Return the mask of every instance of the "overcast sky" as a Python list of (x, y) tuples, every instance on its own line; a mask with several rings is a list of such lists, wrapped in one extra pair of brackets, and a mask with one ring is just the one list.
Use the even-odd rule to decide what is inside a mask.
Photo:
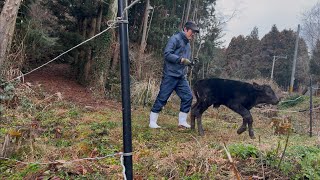
[(301, 20), (303, 12), (312, 8), (319, 0), (217, 0), (217, 10), (218, 14), (225, 16), (230, 16), (234, 11), (236, 15), (227, 23), (224, 29), (225, 36), (222, 40), (226, 40), (225, 46), (228, 45), (232, 37), (240, 35), (248, 36), (255, 26), (257, 26), (259, 31), (259, 37), (260, 39), (271, 30), (274, 23), (280, 32), (284, 29), (291, 29), (295, 31), (297, 30), (298, 24), (302, 24)]

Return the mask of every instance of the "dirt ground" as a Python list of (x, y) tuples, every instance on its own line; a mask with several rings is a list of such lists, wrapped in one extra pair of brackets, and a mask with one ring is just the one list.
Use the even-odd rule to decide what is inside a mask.
[(53, 94), (60, 92), (64, 100), (75, 103), (78, 105), (90, 108), (98, 109), (97, 108), (109, 107), (117, 109), (121, 109), (121, 103), (102, 97), (94, 97), (92, 92), (89, 87), (85, 87), (77, 82), (76, 77), (69, 64), (58, 64), (52, 63), (30, 74), (25, 77), (25, 82), (29, 82), (33, 85), (38, 85), (40, 84), (45, 91)]
[[(223, 107), (216, 109), (211, 108), (205, 113), (203, 123), (205, 130), (205, 136), (200, 137), (196, 132), (184, 129), (177, 129), (177, 114), (179, 107), (172, 102), (167, 105), (159, 119), (159, 124), (164, 128), (153, 130), (148, 127), (148, 119), (149, 111), (141, 107), (133, 108), (132, 121), (133, 142), (135, 155), (133, 156), (136, 170), (136, 177), (168, 177), (172, 179), (183, 176), (189, 173), (196, 179), (202, 176), (209, 177), (210, 173), (218, 179), (230, 179), (234, 177), (232, 169), (223, 149), (222, 144), (230, 145), (239, 143), (252, 145), (257, 148), (263, 153), (272, 152), (280, 145), (282, 150), (286, 136), (275, 135), (269, 122), (272, 122), (261, 109), (253, 109), (254, 123), (257, 139), (248, 139), (248, 133), (236, 134), (236, 129), (241, 122), (241, 118), (233, 112)], [(50, 64), (24, 77), (26, 82), (41, 86), (44, 92), (51, 94), (60, 92), (63, 99), (81, 107), (90, 107), (94, 111), (79, 111), (75, 117), (70, 109), (58, 109), (61, 107), (52, 107), (52, 113), (43, 113), (45, 115), (39, 126), (40, 128), (37, 140), (39, 152), (42, 152), (41, 146), (51, 151), (41, 154), (43, 158), (38, 161), (54, 158), (59, 159), (88, 157), (97, 154), (101, 155), (120, 151), (122, 146), (121, 135), (122, 131), (121, 116), (121, 102), (114, 101), (103, 97), (96, 97), (90, 89), (79, 84), (69, 64)], [(244, 179), (262, 179), (263, 175), (267, 179), (290, 179), (286, 175), (267, 163), (263, 166), (261, 162), (267, 162), (266, 156), (261, 156), (262, 161), (260, 162), (254, 158), (247, 158), (243, 160), (234, 157), (235, 165)], [(88, 172), (88, 177), (93, 177), (95, 172), (91, 167), (98, 167), (101, 172), (115, 177), (120, 174), (121, 167), (118, 163), (118, 159), (114, 160), (107, 159), (105, 164), (93, 162), (84, 162), (79, 164), (80, 170), (67, 169), (63, 167), (55, 171), (48, 171), (52, 174), (47, 177), (54, 177), (61, 172)], [(311, 138), (294, 133), (290, 138), (290, 146), (295, 145), (303, 146), (316, 144), (316, 138)], [(294, 114), (292, 119), (308, 122), (308, 113), (298, 115)], [(39, 177), (49, 170), (45, 167), (38, 172), (29, 174)], [(24, 161), (34, 161), (31, 153)], [(10, 127), (13, 122), (9, 121), (5, 128)], [(283, 117), (293, 114), (284, 112)], [(303, 109), (306, 107), (298, 107), (295, 109)], [(107, 148), (99, 149), (100, 145)], [(19, 118), (10, 118), (15, 121)], [(303, 127), (308, 127), (305, 123)], [(238, 144), (236, 147), (242, 148)], [(178, 173), (185, 172), (185, 174)]]

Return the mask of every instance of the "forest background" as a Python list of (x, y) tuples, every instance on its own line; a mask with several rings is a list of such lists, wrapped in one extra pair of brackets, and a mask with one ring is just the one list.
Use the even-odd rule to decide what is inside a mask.
[[(129, 20), (131, 81), (147, 81), (151, 79), (158, 81), (161, 77), (163, 59), (162, 54), (163, 49), (169, 37), (182, 29), (183, 24), (188, 20), (192, 20), (199, 24), (202, 32), (191, 42), (194, 56), (199, 56), (200, 62), (192, 69), (192, 81), (204, 78), (217, 77), (246, 80), (262, 78), (270, 78), (273, 59), (278, 56), (287, 56), (287, 58), (276, 61), (274, 70), (273, 79), (283, 90), (287, 90), (290, 84), (296, 37), (297, 32), (290, 29), (278, 30), (276, 25), (270, 26), (270, 32), (260, 38), (258, 28), (254, 26), (250, 35), (240, 35), (233, 38), (227, 47), (222, 47), (223, 27), (231, 17), (216, 17), (216, 0), (192, 1), (172, 0), (174, 1), (161, 0), (153, 1), (146, 0), (138, 3), (130, 9), (128, 14)], [(63, 52), (92, 37), (109, 27), (108, 23), (115, 18), (116, 14), (117, 1), (111, 0), (81, 1), (77, 0), (35, 1), (30, 0), (20, 1), (15, 0), (22, 6), (16, 8), (17, 18), (15, 23), (11, 23), (11, 27), (5, 27), (4, 19), (15, 17), (13, 11), (7, 12), (2, 11), (1, 29), (11, 29), (10, 34), (0, 30), (2, 46), (1, 64), (2, 70), (2, 80), (8, 80), (5, 72), (16, 70), (25, 73), (49, 61)], [(106, 94), (112, 94), (112, 89), (118, 89), (120, 79), (118, 34), (114, 27), (100, 36), (57, 59), (58, 62), (71, 64), (78, 81), (84, 85)], [(318, 69), (320, 60), (319, 23), (315, 20), (319, 15), (319, 3), (303, 14), (302, 31), (299, 40), (295, 78), (295, 89), (305, 86), (311, 76), (317, 82), (320, 76)], [(6, 1), (0, 0), (1, 10)], [(128, 4), (133, 2), (129, 0)]]
[[(217, 16), (216, 0), (142, 0), (129, 9), (128, 14), (129, 50), (132, 112), (132, 128), (134, 149), (133, 158), (135, 179), (232, 179), (235, 174), (232, 165), (236, 166), (245, 179), (287, 179), (291, 177), (298, 179), (320, 179), (319, 126), (319, 98), (301, 94), (301, 90), (308, 86), (311, 77), (315, 88), (320, 79), (320, 3), (302, 14), (301, 31), (298, 41), (297, 61), (294, 88), (296, 95), (288, 97), (283, 92), (289, 89), (297, 32), (291, 29), (278, 30), (277, 25), (273, 25), (267, 34), (259, 35), (258, 27), (252, 27), (251, 34), (235, 36), (225, 48), (223, 45), (224, 27), (232, 17)], [(102, 158), (122, 151), (122, 129), (121, 104), (117, 101), (121, 98), (120, 67), (118, 33), (115, 24), (117, 9), (117, 0), (0, 0), (0, 128), (0, 179), (107, 179), (122, 179), (122, 168), (118, 157)], [(283, 95), (282, 103), (272, 107), (263, 106), (252, 110), (256, 133), (259, 138), (255, 140), (249, 139), (247, 133), (236, 135), (237, 123), (241, 123), (241, 117), (224, 107), (217, 109), (210, 108), (204, 115), (203, 121), (206, 135), (200, 138), (195, 131), (177, 128), (178, 99), (174, 94), (159, 117), (159, 124), (165, 128), (155, 130), (148, 128), (149, 108), (157, 94), (161, 78), (163, 59), (163, 49), (169, 37), (180, 31), (187, 20), (192, 20), (199, 24), (201, 33), (191, 42), (194, 57), (199, 57), (200, 62), (190, 69), (188, 76), (191, 84), (198, 79), (216, 77), (271, 84), (277, 95)], [(223, 145), (227, 145), (234, 160), (233, 165), (226, 156)], [(270, 82), (273, 59), (275, 63), (273, 78), (274, 82)], [(317, 136), (310, 137), (306, 134), (312, 133), (311, 128)], [(82, 158), (98, 158), (94, 161), (87, 161)], [(10, 81), (20, 76), (22, 81)], [(311, 121), (313, 113), (315, 117), (313, 125)], [(136, 1), (128, 0), (128, 5)], [(36, 162), (47, 162), (42, 165)]]

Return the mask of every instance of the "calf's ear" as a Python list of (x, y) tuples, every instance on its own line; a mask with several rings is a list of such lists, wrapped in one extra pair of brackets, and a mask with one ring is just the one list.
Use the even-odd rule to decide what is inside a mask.
[(253, 83), (253, 87), (258, 90), (261, 90), (262, 88), (260, 85), (254, 82)]

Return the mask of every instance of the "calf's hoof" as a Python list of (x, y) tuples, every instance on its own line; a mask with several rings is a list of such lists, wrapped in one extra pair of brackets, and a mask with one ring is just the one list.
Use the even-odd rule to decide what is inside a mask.
[(241, 126), (237, 131), (238, 134), (240, 134), (244, 132), (244, 130), (245, 132), (247, 128), (245, 127), (247, 126)]
[(204, 136), (204, 131), (199, 131), (199, 135), (202, 136)]
[(254, 133), (253, 130), (249, 130), (249, 135), (251, 139), (255, 139)]

